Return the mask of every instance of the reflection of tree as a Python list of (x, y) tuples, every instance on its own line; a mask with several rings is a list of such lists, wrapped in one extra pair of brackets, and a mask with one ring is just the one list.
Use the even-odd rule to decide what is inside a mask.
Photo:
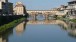
[(72, 37), (75, 37), (76, 39), (76, 23), (70, 22), (66, 22), (68, 23), (64, 22), (69, 26), (67, 27), (66, 27), (62, 24), (57, 24), (69, 33), (67, 34)]
[(76, 38), (76, 23), (71, 23), (73, 22), (69, 23), (69, 28), (71, 29), (68, 30), (69, 36), (74, 37)]
[(60, 24), (58, 24), (63, 30), (67, 30), (67, 29), (64, 25)]
[[(8, 42), (8, 37), (13, 34), (13, 28), (12, 28), (10, 29), (9, 29), (2, 33), (0, 33), (0, 42)], [(27, 21), (21, 22), (24, 23), (20, 26), (25, 28), (24, 29), (25, 31)], [(16, 25), (19, 26), (21, 25)], [(21, 24), (21, 23), (20, 22), (20, 24)]]
[(13, 27), (12, 29), (8, 29), (7, 31), (2, 33), (1, 35), (0, 33), (0, 38), (1, 42), (8, 42), (8, 36), (10, 36), (13, 32)]
[(72, 37), (75, 37), (76, 39), (76, 29), (72, 29), (71, 31), (70, 29), (68, 35)]
[(28, 20), (23, 21), (25, 22), (24, 25), (24, 31), (26, 29), (26, 25), (28, 21)]

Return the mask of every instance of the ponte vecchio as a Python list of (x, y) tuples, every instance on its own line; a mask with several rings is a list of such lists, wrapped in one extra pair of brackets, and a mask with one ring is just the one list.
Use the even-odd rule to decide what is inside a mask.
[(58, 16), (62, 16), (66, 14), (66, 12), (63, 13), (57, 10), (27, 10), (27, 14), (28, 12), (29, 16), (32, 16), (34, 21), (35, 19), (36, 21), (36, 17), (40, 14), (44, 16), (46, 21), (47, 20), (48, 20), (50, 15), (50, 17), (53, 17), (57, 15)]

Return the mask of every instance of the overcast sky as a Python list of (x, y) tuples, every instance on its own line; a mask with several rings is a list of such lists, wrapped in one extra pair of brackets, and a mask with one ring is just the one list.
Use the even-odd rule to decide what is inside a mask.
[(26, 6), (27, 10), (46, 10), (57, 7), (61, 5), (67, 5), (67, 2), (71, 1), (69, 0), (8, 0), (11, 2), (15, 4), (16, 2), (20, 1)]

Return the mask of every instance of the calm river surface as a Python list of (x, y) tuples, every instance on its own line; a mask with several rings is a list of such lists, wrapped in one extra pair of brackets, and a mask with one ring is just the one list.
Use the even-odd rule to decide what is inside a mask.
[[(59, 20), (50, 20), (40, 21), (36, 20), (38, 21), (33, 21), (31, 20), (27, 22), (23, 21), (23, 22), (19, 24), (11, 30), (7, 31), (6, 33), (1, 35), (0, 38), (0, 42), (76, 42), (76, 25), (73, 23), (67, 23), (63, 21)], [(73, 26), (72, 27), (72, 25), (73, 25)]]

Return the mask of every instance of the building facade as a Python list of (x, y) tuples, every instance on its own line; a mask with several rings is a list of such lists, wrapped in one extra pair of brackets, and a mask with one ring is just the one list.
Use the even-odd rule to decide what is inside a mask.
[(68, 7), (67, 8), (68, 12), (67, 17), (71, 19), (76, 19), (76, 1), (71, 1), (69, 2), (68, 3)]
[(13, 15), (13, 3), (8, 2), (8, 0), (0, 0), (0, 15)]
[(17, 2), (14, 8), (14, 15), (25, 15), (26, 14), (26, 10), (24, 5), (20, 2)]

